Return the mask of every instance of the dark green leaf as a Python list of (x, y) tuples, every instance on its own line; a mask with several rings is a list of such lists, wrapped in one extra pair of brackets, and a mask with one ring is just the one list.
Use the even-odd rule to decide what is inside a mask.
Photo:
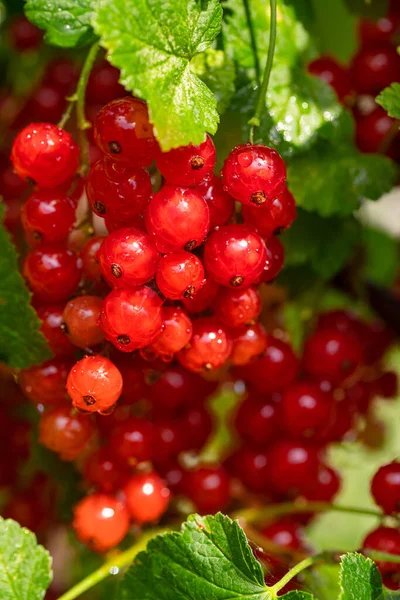
[(299, 591), (292, 591), (278, 598), (281, 600), (314, 600), (314, 596), (311, 594), (307, 592)]
[(321, 54), (334, 56), (340, 61), (346, 63), (350, 60), (357, 50), (358, 46), (357, 30), (357, 21), (347, 5), (345, 0), (333, 0), (326, 2), (322, 2), (319, 0), (312, 0), (312, 4), (314, 11), (314, 39), (318, 45)]
[(341, 560), (340, 582), (341, 590), (340, 600), (382, 600), (382, 581), (381, 576), (377, 567), (373, 561), (357, 553), (350, 553), (344, 555)]
[(362, 16), (374, 20), (386, 15), (388, 10), (388, 0), (345, 0), (349, 8), (352, 12), (358, 16)]
[(183, 525), (180, 533), (173, 532), (158, 536), (150, 541), (146, 551), (139, 554), (119, 587), (118, 600), (226, 600), (235, 598), (237, 600), (267, 600), (271, 597), (264, 583), (263, 571), (260, 564), (254, 557), (245, 535), (238, 523), (221, 514), (215, 516), (203, 517), (192, 515)]
[(398, 271), (399, 253), (398, 242), (383, 231), (370, 228), (363, 229), (363, 239), (365, 254), (365, 263), (363, 271), (363, 275), (366, 280), (377, 285), (389, 287), (394, 283)]
[(45, 39), (49, 44), (66, 48), (71, 48), (84, 45), (93, 42), (95, 38), (91, 23), (93, 15), (93, 8), (98, 0), (27, 0), (25, 6), (25, 14), (30, 21), (40, 28), (45, 30)]
[(400, 119), (400, 83), (392, 83), (391, 86), (386, 88), (377, 96), (376, 101), (379, 104), (388, 112), (389, 116), (396, 119)]
[[(18, 270), (17, 255), (15, 249), (5, 228), (0, 225), (0, 360), (15, 368), (26, 368), (34, 364), (38, 364), (51, 357), (51, 354), (46, 341), (40, 330), (40, 322), (34, 310), (30, 305), (30, 295)], [(4, 206), (0, 204), (0, 224), (4, 210)]]
[(318, 600), (338, 600), (340, 592), (339, 579), (339, 573), (340, 567), (336, 564), (322, 564), (320, 565), (316, 565), (311, 569), (307, 569), (303, 574), (304, 583), (306, 588), (312, 590), (313, 593)]
[(52, 579), (51, 560), (49, 553), (38, 543), (34, 534), (11, 519), (5, 520), (0, 516), (0, 600), (42, 600)]
[(204, 140), (206, 132), (215, 133), (219, 122), (215, 98), (211, 91), (192, 70), (190, 62), (195, 55), (207, 49), (220, 31), (222, 19), (222, 8), (217, 0), (131, 0), (115, 0), (99, 4), (95, 20), (95, 29), (100, 36), (102, 45), (107, 49), (110, 62), (121, 70), (121, 80), (125, 87), (148, 102), (151, 121), (155, 127), (156, 135), (164, 151), (190, 143), (199, 144)]
[(194, 73), (198, 75), (203, 82), (211, 89), (217, 101), (217, 109), (220, 114), (224, 113), (227, 109), (235, 92), (235, 80), (236, 74), (234, 62), (222, 50), (208, 49), (204, 52), (196, 55), (191, 62), (191, 68)]

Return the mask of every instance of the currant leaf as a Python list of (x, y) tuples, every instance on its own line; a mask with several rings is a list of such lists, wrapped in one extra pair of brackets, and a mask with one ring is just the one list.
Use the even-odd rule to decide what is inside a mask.
[(28, 19), (34, 24), (40, 28), (45, 30), (45, 38), (46, 42), (52, 45), (67, 48), (71, 48), (88, 44), (92, 42), (96, 39), (91, 23), (93, 12), (93, 8), (98, 0), (26, 0), (25, 9), (25, 13)]
[(399, 259), (398, 245), (396, 240), (383, 231), (371, 228), (364, 228), (362, 232), (365, 256), (363, 271), (363, 278), (370, 283), (386, 287), (389, 287), (394, 284), (396, 278)]
[(387, 15), (389, 3), (389, 0), (380, 0), (379, 2), (375, 2), (363, 0), (344, 0), (348, 7), (355, 15), (360, 16), (374, 20)]
[(311, 594), (307, 592), (299, 591), (292, 591), (282, 596), (279, 596), (280, 600), (313, 600), (314, 596)]
[(220, 31), (222, 19), (222, 9), (218, 0), (115, 0), (100, 2), (95, 18), (95, 29), (101, 37), (101, 42), (108, 52), (109, 61), (121, 70), (121, 81), (126, 88), (147, 101), (151, 121), (161, 148), (165, 151), (192, 143), (197, 145), (204, 141), (206, 132), (215, 133), (219, 122), (216, 99), (211, 91), (191, 68), (191, 60), (199, 53), (207, 49)]
[(383, 600), (384, 595), (381, 576), (377, 567), (372, 560), (357, 553), (350, 553), (343, 555), (341, 561), (340, 580), (341, 592), (338, 600)]
[(315, 41), (321, 54), (335, 57), (345, 63), (349, 62), (357, 50), (358, 45), (357, 30), (357, 21), (355, 15), (351, 13), (350, 9), (344, 0), (338, 0), (334, 2), (318, 2), (318, 0), (312, 0), (311, 4), (314, 10), (312, 27), (315, 34)]
[(386, 88), (377, 96), (376, 101), (379, 104), (388, 112), (389, 116), (396, 119), (400, 119), (400, 83), (392, 83), (391, 86)]
[(234, 62), (224, 51), (210, 48), (204, 52), (196, 55), (191, 62), (191, 68), (194, 73), (198, 75), (203, 82), (212, 90), (217, 102), (217, 109), (220, 114), (224, 113), (229, 106), (232, 98), (235, 92), (235, 82), (236, 74)]
[(180, 532), (173, 532), (157, 536), (150, 541), (146, 551), (139, 554), (122, 581), (117, 596), (117, 600), (210, 600), (227, 600), (232, 598), (254, 600), (270, 600), (271, 596), (264, 582), (263, 572), (260, 564), (254, 557), (245, 535), (238, 523), (221, 514), (214, 516), (202, 517), (194, 514), (184, 523)]
[[(52, 356), (46, 341), (40, 330), (40, 322), (34, 310), (30, 305), (30, 295), (18, 270), (17, 255), (9, 235), (5, 229), (0, 225), (0, 303), (1, 307), (0, 314), (0, 360), (15, 368), (27, 368), (34, 364), (39, 364)], [(4, 213), (4, 205), (0, 205), (0, 223)]]
[(38, 545), (35, 535), (27, 529), (22, 527), (16, 522), (10, 519), (5, 520), (0, 516), (0, 597), (4, 600), (42, 600), (52, 579), (51, 560), (49, 553), (40, 545)]

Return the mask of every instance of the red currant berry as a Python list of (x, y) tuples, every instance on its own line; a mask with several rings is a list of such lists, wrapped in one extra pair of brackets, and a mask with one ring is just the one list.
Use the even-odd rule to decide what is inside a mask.
[(88, 280), (94, 282), (99, 283), (101, 279), (101, 272), (99, 263), (97, 259), (97, 254), (105, 238), (104, 236), (95, 236), (87, 241), (82, 249), (81, 253), (82, 267), (84, 275)]
[(174, 493), (181, 493), (182, 489), (182, 485), (184, 476), (184, 471), (182, 467), (177, 462), (172, 459), (166, 459), (157, 463), (157, 471), (161, 474), (163, 478), (166, 482), (169, 489)]
[(141, 525), (157, 521), (163, 516), (167, 509), (170, 497), (170, 492), (165, 483), (158, 474), (154, 472), (138, 474), (131, 477), (124, 487), (123, 491), (125, 502), (131, 517), (135, 523)]
[(318, 330), (305, 342), (303, 357), (303, 367), (309, 374), (318, 377), (324, 377), (336, 384), (340, 384), (352, 375), (363, 360), (363, 354), (361, 346), (354, 337), (350, 333), (327, 329), (325, 330)]
[(303, 437), (309, 437), (321, 433), (328, 428), (334, 417), (334, 400), (331, 395), (323, 392), (318, 385), (307, 381), (299, 381), (287, 387), (284, 392), (280, 406), (283, 427), (289, 436), (296, 438)]
[(185, 474), (184, 479), (184, 487), (185, 493), (195, 505), (197, 510), (202, 514), (215, 513), (226, 508), (230, 501), (231, 484), (229, 476), (222, 467), (201, 467)]
[(12, 45), (17, 51), (22, 52), (36, 50), (41, 46), (43, 39), (43, 31), (34, 25), (24, 16), (19, 16), (14, 18), (10, 25), (9, 30), (10, 41)]
[(52, 60), (47, 64), (44, 80), (46, 84), (54, 85), (64, 96), (72, 94), (76, 85), (79, 74), (78, 70), (74, 62), (69, 59), (64, 57), (60, 57)]
[(309, 489), (302, 490), (302, 494), (309, 502), (325, 502), (330, 503), (339, 492), (341, 485), (341, 479), (338, 473), (329, 466), (321, 464), (318, 471), (317, 479), (313, 481)]
[(166, 180), (168, 184), (187, 187), (196, 186), (202, 182), (207, 176), (211, 174), (214, 168), (216, 160), (216, 152), (214, 144), (210, 136), (208, 134), (205, 141), (201, 144), (197, 146), (192, 145), (180, 147), (166, 152), (162, 152), (157, 155), (156, 162), (157, 167)]
[[(379, 152), (385, 143), (385, 140), (391, 135), (396, 124), (395, 120), (391, 118), (383, 108), (378, 107), (367, 115), (356, 118), (356, 127), (355, 138), (356, 144), (360, 151), (367, 153), (375, 153)], [(389, 155), (396, 151), (396, 143), (400, 137), (397, 133), (394, 144), (389, 146), (388, 153)]]
[(267, 199), (272, 199), (284, 190), (286, 178), (286, 168), (283, 160), (277, 151), (266, 146), (247, 143), (236, 147), (231, 152), (225, 162), (222, 171), (222, 177), (224, 189), (237, 200), (245, 204), (259, 206), (265, 203)]
[(243, 325), (248, 325), (254, 323), (261, 311), (261, 299), (259, 293), (255, 287), (249, 287), (244, 289), (240, 288), (221, 288), (213, 305), (216, 317), (220, 319), (225, 324), (231, 327), (239, 327)]
[(131, 290), (115, 290), (106, 297), (100, 317), (99, 323), (107, 340), (111, 341), (118, 349), (124, 352), (131, 352), (136, 349), (149, 345), (162, 330), (162, 301), (158, 294), (148, 287), (142, 286)]
[(371, 492), (377, 505), (381, 507), (384, 512), (388, 514), (400, 512), (400, 462), (393, 462), (383, 466), (375, 473), (371, 485)]
[(79, 164), (79, 149), (68, 132), (50, 123), (35, 123), (29, 125), (18, 134), (13, 143), (11, 157), (16, 173), (23, 179), (28, 178), (42, 188), (54, 188), (67, 182), (74, 176)]
[(150, 460), (152, 456), (154, 439), (154, 426), (148, 421), (135, 417), (131, 417), (112, 428), (109, 443), (109, 447), (113, 454), (121, 460), (133, 462), (141, 462)]
[(344, 400), (336, 403), (335, 408), (333, 421), (332, 421), (323, 435), (318, 436), (319, 441), (329, 442), (340, 441), (344, 439), (349, 434), (355, 430), (355, 424), (356, 412), (354, 409), (354, 405)]
[(201, 288), (197, 291), (196, 295), (192, 298), (183, 298), (182, 301), (185, 308), (190, 315), (196, 315), (205, 311), (211, 307), (220, 287), (210, 278), (206, 278)]
[(240, 437), (247, 443), (261, 448), (265, 447), (273, 440), (280, 435), (281, 429), (280, 418), (277, 405), (269, 399), (261, 396), (253, 395), (249, 395), (241, 404), (237, 412), (235, 419), (235, 428)]
[(155, 435), (153, 449), (153, 457), (156, 461), (163, 460), (166, 458), (175, 458), (187, 448), (187, 439), (186, 430), (184, 430), (182, 422), (176, 418), (160, 417), (156, 415), (157, 419), (154, 426)]
[(86, 482), (96, 487), (103, 492), (109, 493), (118, 490), (123, 487), (129, 477), (129, 470), (126, 465), (119, 462), (113, 455), (108, 447), (104, 446), (92, 452), (85, 462), (83, 470), (83, 475)]
[(90, 348), (99, 344), (103, 341), (103, 333), (98, 324), (99, 317), (103, 302), (101, 298), (94, 296), (85, 295), (76, 297), (68, 302), (64, 310), (63, 317), (63, 330), (73, 344), (78, 347), (84, 349)]
[(141, 166), (148, 166), (153, 162), (159, 150), (158, 145), (153, 132), (153, 128), (149, 121), (147, 106), (144, 102), (136, 98), (124, 97), (110, 102), (101, 109), (96, 118), (94, 132), (96, 142), (104, 153), (116, 161), (126, 163), (136, 167)]
[(126, 92), (123, 86), (119, 83), (120, 75), (120, 71), (111, 65), (106, 60), (102, 60), (99, 64), (95, 65), (90, 74), (87, 87), (86, 94), (87, 99), (89, 103), (105, 104), (111, 101), (126, 95)]
[(302, 526), (297, 523), (288, 519), (284, 518), (269, 524), (262, 529), (261, 533), (272, 542), (278, 546), (292, 550), (301, 551), (305, 549)]
[(52, 352), (55, 357), (62, 357), (71, 356), (75, 350), (74, 346), (65, 334), (62, 327), (63, 319), (63, 314), (64, 308), (63, 304), (54, 304), (37, 307), (36, 311), (38, 316), (41, 321), (41, 331), (46, 338)]
[(265, 243), (267, 258), (265, 262), (264, 268), (260, 276), (256, 281), (256, 283), (266, 283), (271, 282), (279, 275), (284, 263), (284, 246), (277, 237), (273, 236)]
[(377, 93), (394, 81), (397, 81), (400, 67), (400, 58), (397, 53), (396, 46), (389, 43), (381, 42), (373, 42), (363, 46), (353, 58), (351, 67), (354, 86), (356, 90), (359, 94), (373, 94)]
[(26, 256), (23, 266), (23, 273), (28, 282), (30, 287), (38, 299), (47, 302), (55, 302), (65, 300), (75, 292), (80, 281), (81, 273), (81, 261), (75, 254), (60, 244), (43, 244), (29, 251)]
[(74, 407), (87, 412), (105, 412), (115, 405), (121, 394), (123, 382), (121, 374), (115, 365), (107, 358), (98, 355), (96, 356), (87, 356), (76, 363), (69, 373), (67, 381), (67, 390)]
[(209, 225), (209, 211), (207, 203), (195, 189), (165, 185), (160, 191), (156, 193), (150, 203), (145, 216), (147, 230), (152, 237), (157, 249), (163, 253), (178, 252), (183, 250), (190, 251), (201, 244), (208, 233)]
[(71, 361), (59, 358), (55, 358), (45, 362), (38, 366), (33, 366), (27, 369), (21, 370), (19, 374), (19, 384), (24, 395), (30, 400), (38, 405), (51, 406), (64, 403), (66, 399), (66, 393), (65, 389), (68, 373), (72, 365)]
[(71, 230), (75, 220), (75, 208), (69, 198), (62, 192), (55, 190), (36, 190), (28, 199), (23, 207), (21, 217), (23, 226), (26, 232), (36, 241), (55, 242), (65, 240), (68, 236)]
[(65, 95), (54, 85), (43, 82), (33, 93), (29, 101), (29, 113), (35, 122), (47, 121), (46, 122), (56, 124), (61, 118), (66, 105)]
[(344, 67), (339, 64), (336, 60), (328, 56), (321, 56), (310, 63), (308, 67), (309, 72), (321, 79), (331, 86), (338, 96), (339, 101), (343, 101), (352, 94), (352, 83), (349, 71)]
[(163, 412), (167, 414), (171, 411), (179, 409), (186, 405), (194, 403), (197, 398), (196, 391), (197, 377), (179, 365), (175, 366), (169, 366), (165, 372), (160, 374), (156, 381), (149, 386), (148, 394), (154, 408), (158, 412)]
[(244, 221), (248, 226), (257, 230), (261, 236), (268, 238), (273, 234), (279, 234), (290, 227), (296, 216), (296, 206), (294, 198), (286, 186), (283, 191), (273, 199), (268, 199), (261, 207), (244, 205), (242, 209), (242, 214)]
[(72, 524), (78, 539), (96, 552), (104, 552), (116, 546), (121, 542), (128, 532), (130, 519), (128, 510), (122, 502), (111, 495), (100, 493), (96, 493), (85, 498), (78, 503), (74, 509), (74, 516)]
[[(379, 526), (368, 534), (363, 541), (362, 548), (365, 551), (371, 550), (391, 554), (400, 555), (400, 532), (398, 528), (392, 527)], [(384, 574), (399, 572), (399, 564), (391, 562), (379, 561), (375, 561), (381, 573)]]
[(156, 281), (160, 290), (168, 299), (179, 300), (183, 298), (192, 298), (202, 286), (205, 279), (205, 274), (203, 265), (200, 259), (196, 256), (188, 252), (176, 252), (164, 256), (160, 261), (156, 276)]
[(163, 307), (162, 312), (163, 328), (161, 332), (145, 350), (155, 353), (158, 356), (167, 361), (171, 360), (174, 355), (185, 347), (189, 342), (192, 336), (193, 329), (191, 320), (185, 311), (179, 307), (172, 306), (170, 307)]
[(86, 416), (77, 414), (73, 415), (69, 406), (64, 406), (50, 410), (42, 415), (39, 424), (39, 439), (40, 443), (50, 450), (59, 454), (61, 459), (67, 461), (72, 461), (84, 450), (93, 434), (93, 426), (91, 420)]
[(185, 432), (185, 437), (187, 441), (185, 450), (200, 450), (206, 443), (213, 430), (213, 421), (208, 411), (203, 406), (190, 406), (181, 418), (181, 425)]
[(297, 442), (284, 439), (276, 442), (270, 449), (270, 473), (272, 484), (275, 489), (278, 493), (284, 493), (295, 494), (304, 489), (310, 489), (317, 478), (320, 464), (318, 447), (302, 442)]
[(386, 16), (382, 17), (376, 21), (368, 19), (361, 19), (359, 23), (359, 36), (363, 44), (368, 44), (369, 42), (382, 41), (391, 41), (400, 28), (400, 15), (394, 11), (390, 11)]
[(385, 398), (389, 399), (397, 397), (398, 393), (398, 377), (396, 372), (392, 371), (386, 371), (373, 381), (373, 388), (376, 394)]
[(233, 346), (230, 358), (233, 365), (245, 365), (254, 359), (261, 356), (265, 351), (267, 344), (267, 336), (265, 330), (261, 324), (257, 323), (258, 324), (247, 326), (242, 326), (231, 331)]
[(103, 276), (108, 283), (115, 288), (134, 287), (146, 283), (152, 279), (157, 270), (159, 259), (159, 254), (149, 236), (141, 230), (133, 228), (122, 228), (110, 234), (103, 242), (97, 256), (99, 261), (101, 271)]
[(226, 466), (232, 476), (240, 480), (245, 487), (250, 491), (256, 493), (268, 493), (271, 487), (270, 472), (270, 458), (268, 452), (256, 449), (247, 446), (243, 446), (228, 458)]
[(211, 278), (216, 282), (227, 287), (249, 287), (261, 274), (267, 258), (265, 244), (258, 233), (244, 225), (225, 225), (212, 232), (205, 243), (204, 252), (204, 265)]
[(224, 191), (222, 181), (214, 175), (209, 176), (197, 187), (197, 189), (208, 204), (210, 216), (210, 230), (212, 230), (216, 227), (226, 224), (229, 220), (233, 213), (235, 206), (234, 200), (228, 193)]
[(177, 357), (181, 364), (190, 371), (201, 373), (215, 369), (221, 366), (226, 362), (230, 355), (232, 350), (232, 340), (226, 328), (217, 319), (213, 318), (203, 317), (193, 321), (193, 334), (188, 347), (182, 350), (178, 353)]

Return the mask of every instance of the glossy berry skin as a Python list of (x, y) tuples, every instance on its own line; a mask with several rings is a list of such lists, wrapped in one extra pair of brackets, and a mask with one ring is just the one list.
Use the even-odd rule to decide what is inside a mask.
[(86, 242), (81, 251), (82, 270), (85, 278), (92, 282), (99, 283), (101, 280), (101, 272), (99, 263), (97, 259), (97, 254), (105, 238), (106, 237), (98, 235), (91, 238)]
[(57, 88), (64, 96), (72, 94), (76, 85), (79, 74), (79, 72), (74, 62), (68, 58), (62, 57), (64, 58), (57, 58), (50, 61), (46, 66), (44, 80), (46, 84), (50, 84)]
[(232, 350), (232, 341), (227, 328), (214, 318), (204, 317), (193, 320), (193, 333), (188, 348), (183, 349), (177, 356), (180, 363), (190, 371), (200, 373), (209, 371), (217, 368), (223, 365), (229, 357)]
[(202, 514), (206, 514), (215, 513), (226, 508), (230, 501), (230, 488), (231, 484), (229, 476), (223, 467), (201, 467), (185, 474), (184, 479), (184, 487), (185, 493), (195, 505), (197, 510)]
[(205, 273), (203, 265), (200, 259), (196, 256), (188, 252), (177, 252), (163, 256), (160, 261), (156, 276), (156, 282), (162, 294), (168, 298), (174, 300), (180, 300), (184, 298), (192, 298), (202, 286), (205, 279)]
[(250, 491), (254, 493), (268, 493), (271, 487), (270, 474), (270, 458), (268, 452), (262, 449), (255, 449), (249, 445), (244, 445), (234, 452), (228, 459), (226, 463), (226, 467), (232, 476), (240, 480), (243, 485)]
[(366, 43), (378, 41), (390, 41), (400, 29), (400, 15), (396, 14), (395, 10), (391, 11), (389, 10), (388, 14), (375, 21), (367, 19), (361, 19), (359, 23), (359, 36), (362, 42)]
[(281, 417), (284, 429), (289, 436), (295, 438), (306, 438), (322, 432), (328, 428), (333, 419), (334, 413), (334, 400), (332, 396), (320, 390), (317, 384), (305, 381), (298, 381), (285, 389), (280, 405)]
[(86, 183), (86, 192), (92, 210), (100, 217), (107, 218), (120, 227), (126, 227), (132, 218), (142, 215), (146, 209), (152, 196), (152, 190), (150, 177), (146, 169), (139, 167), (124, 166), (105, 158), (96, 162), (90, 170)]
[(124, 499), (130, 515), (134, 522), (140, 525), (157, 521), (160, 519), (167, 509), (171, 493), (165, 483), (155, 471), (150, 473), (136, 474), (130, 478), (123, 489)]
[(91, 420), (86, 416), (77, 414), (72, 415), (70, 406), (61, 406), (44, 413), (41, 417), (39, 424), (39, 439), (40, 443), (50, 450), (59, 454), (61, 459), (67, 461), (72, 461), (84, 450), (93, 434), (93, 426)]
[[(356, 119), (356, 126), (355, 139), (357, 146), (362, 152), (371, 153), (375, 153), (380, 151), (384, 144), (386, 139), (390, 136), (395, 126), (395, 120), (391, 118), (383, 108), (378, 107), (369, 114), (360, 117)], [(389, 147), (389, 155), (396, 150), (395, 145)], [(398, 142), (399, 136), (397, 135), (394, 142)]]
[(318, 330), (305, 342), (303, 357), (303, 367), (309, 374), (318, 377), (325, 377), (334, 384), (340, 384), (352, 375), (362, 362), (363, 358), (362, 347), (353, 336), (349, 333), (326, 329), (327, 330)]
[(67, 398), (65, 388), (68, 374), (70, 369), (73, 364), (70, 359), (58, 358), (54, 358), (37, 366), (33, 366), (27, 369), (21, 370), (19, 374), (19, 384), (23, 393), (26, 397), (37, 405), (52, 406), (65, 403)]
[(338, 96), (339, 101), (342, 101), (351, 95), (352, 91), (352, 83), (349, 71), (344, 67), (339, 64), (336, 60), (328, 56), (321, 56), (313, 61), (307, 66), (310, 73), (318, 77), (331, 86)]
[(213, 430), (213, 419), (205, 407), (189, 405), (189, 407), (181, 418), (181, 425), (185, 431), (186, 445), (185, 450), (200, 450), (206, 443)]
[(74, 346), (65, 334), (62, 327), (63, 320), (64, 304), (60, 303), (61, 304), (55, 304), (39, 306), (36, 310), (38, 316), (41, 321), (41, 331), (46, 338), (52, 352), (55, 357), (67, 357), (72, 355), (76, 349)]
[(152, 458), (157, 461), (167, 458), (175, 458), (187, 448), (187, 433), (179, 419), (166, 416), (164, 417), (157, 418), (156, 423), (154, 425), (154, 441), (152, 451)]
[(262, 237), (268, 238), (273, 234), (279, 234), (290, 227), (296, 216), (296, 204), (293, 196), (286, 186), (284, 190), (277, 196), (273, 199), (269, 199), (262, 205), (258, 207), (254, 206), (244, 205), (242, 209), (242, 215), (246, 225), (257, 230)]
[(193, 298), (183, 298), (182, 302), (189, 315), (198, 315), (211, 307), (220, 288), (210, 277), (206, 277), (202, 286)]
[(285, 255), (284, 254), (284, 246), (276, 236), (272, 236), (265, 244), (267, 257), (264, 266), (263, 270), (260, 276), (255, 283), (268, 283), (273, 281), (278, 275), (283, 267)]
[(185, 347), (189, 342), (192, 336), (193, 329), (191, 320), (187, 314), (182, 308), (174, 306), (168, 306), (162, 308), (162, 316), (163, 328), (161, 332), (145, 350), (155, 353), (158, 356), (167, 361), (171, 360), (174, 355)]
[(234, 148), (225, 161), (222, 171), (223, 188), (238, 201), (251, 206), (261, 206), (269, 199), (276, 197), (284, 189), (286, 178), (286, 168), (283, 160), (277, 151), (264, 145), (247, 143)]
[(214, 168), (216, 160), (216, 152), (214, 144), (210, 136), (208, 134), (205, 141), (197, 146), (192, 145), (184, 146), (165, 152), (161, 152), (157, 155), (156, 162), (157, 167), (166, 180), (168, 184), (182, 186), (190, 187), (199, 185), (205, 178), (211, 174)]
[(147, 106), (144, 102), (136, 98), (124, 97), (110, 102), (101, 109), (96, 118), (94, 126), (94, 134), (96, 142), (104, 153), (114, 160), (137, 167), (142, 166), (149, 166), (155, 158), (158, 152), (158, 145), (153, 132), (153, 128), (149, 121)]
[(74, 293), (78, 286), (81, 276), (81, 261), (75, 254), (60, 244), (45, 244), (43, 243), (28, 252), (25, 258), (23, 266), (23, 275), (27, 280), (31, 289), (39, 300), (46, 302), (55, 302), (65, 300)]
[(299, 524), (289, 519), (282, 518), (280, 520), (270, 523), (261, 530), (261, 533), (272, 542), (280, 547), (299, 551), (304, 550), (304, 543), (302, 537), (302, 529)]
[(172, 411), (176, 411), (199, 401), (203, 400), (200, 389), (202, 380), (179, 365), (171, 365), (149, 386), (148, 393), (149, 399), (153, 406), (153, 411), (169, 414)]
[(72, 179), (79, 165), (79, 149), (68, 132), (50, 123), (32, 123), (19, 132), (14, 140), (11, 153), (11, 157), (16, 173), (22, 178), (34, 182), (41, 188), (54, 188), (63, 184)]
[(109, 234), (102, 244), (97, 256), (99, 261), (101, 272), (105, 280), (114, 288), (131, 288), (146, 283), (152, 279), (157, 270), (160, 256), (155, 246), (148, 235), (141, 230), (127, 227), (115, 231)]
[(127, 95), (123, 87), (119, 82), (120, 76), (120, 71), (114, 67), (107, 61), (104, 60), (94, 66), (90, 74), (88, 82), (86, 94), (88, 102), (100, 104), (104, 104), (118, 98)]
[(66, 101), (65, 96), (55, 85), (42, 82), (40, 86), (33, 92), (28, 105), (30, 114), (33, 121), (38, 122), (44, 121), (56, 124), (61, 118), (66, 105)]
[(257, 232), (244, 225), (233, 225), (224, 226), (212, 232), (205, 243), (204, 252), (204, 264), (207, 272), (215, 282), (228, 287), (249, 287), (261, 274), (267, 258), (265, 244)]
[(273, 440), (280, 435), (281, 429), (280, 417), (277, 405), (267, 397), (253, 394), (248, 396), (241, 404), (236, 414), (234, 423), (236, 432), (245, 443), (260, 448), (264, 448)]
[(62, 192), (55, 190), (37, 190), (29, 197), (23, 206), (21, 217), (23, 226), (25, 230), (35, 241), (54, 242), (61, 241), (67, 238), (71, 230), (75, 220), (75, 209), (70, 199)]
[(198, 185), (197, 189), (208, 204), (210, 216), (210, 230), (212, 230), (216, 227), (226, 224), (232, 216), (235, 206), (234, 200), (223, 188), (222, 180), (214, 175), (210, 175), (204, 179), (205, 180)]
[(283, 439), (274, 443), (270, 450), (270, 473), (272, 485), (278, 493), (296, 494), (303, 489), (309, 489), (318, 474), (319, 464), (318, 447), (304, 442), (299, 442)]
[(230, 358), (233, 365), (246, 365), (251, 361), (261, 356), (265, 350), (267, 345), (267, 336), (264, 328), (260, 323), (256, 323), (255, 325), (243, 326), (231, 330), (233, 346)]
[(115, 290), (106, 297), (100, 316), (99, 323), (107, 340), (111, 341), (118, 349), (124, 352), (131, 352), (136, 349), (144, 347), (151, 343), (162, 330), (162, 299), (149, 287), (142, 286), (129, 290)]
[(81, 500), (74, 508), (73, 526), (75, 533), (79, 540), (97, 552), (104, 552), (116, 546), (121, 542), (128, 532), (130, 523), (129, 513), (123, 502), (111, 495), (100, 493), (96, 493)]
[(108, 447), (104, 446), (94, 451), (87, 459), (84, 465), (83, 474), (84, 480), (89, 484), (94, 486), (103, 492), (109, 493), (121, 489), (129, 477), (129, 470), (126, 465), (118, 461), (111, 452)]
[(94, 356), (87, 356), (76, 363), (69, 373), (67, 381), (67, 391), (72, 400), (73, 407), (86, 412), (106, 412), (116, 403), (120, 396), (122, 391), (123, 382), (121, 374), (115, 365), (108, 359), (99, 355)]
[[(400, 555), (400, 531), (396, 527), (379, 526), (368, 534), (365, 538), (362, 545), (362, 550), (373, 550), (386, 553)], [(375, 561), (382, 575), (385, 574), (399, 572), (399, 565), (395, 563), (382, 561)]]
[(400, 462), (395, 461), (379, 468), (379, 469), (374, 476), (371, 483), (371, 493), (377, 505), (381, 507), (384, 512), (388, 514), (400, 512)]
[(208, 233), (209, 225), (209, 209), (206, 202), (196, 189), (164, 185), (161, 190), (154, 195), (146, 212), (145, 219), (147, 231), (152, 238), (159, 252), (163, 253), (178, 252), (183, 250), (190, 251), (201, 244)]
[(248, 325), (254, 323), (261, 311), (261, 299), (258, 291), (256, 287), (249, 287), (244, 289), (240, 288), (221, 288), (213, 304), (215, 315), (225, 324), (231, 327), (239, 327), (243, 325)]
[(371, 42), (370, 44), (363, 46), (353, 58), (351, 67), (354, 86), (356, 90), (359, 94), (372, 94), (374, 95), (393, 82), (398, 80), (400, 65), (400, 57), (397, 53), (396, 46), (389, 43), (381, 42)]
[(151, 459), (153, 450), (154, 434), (154, 426), (148, 421), (135, 417), (130, 417), (112, 429), (109, 441), (109, 446), (112, 453), (122, 461), (144, 462)]
[(317, 478), (312, 482), (311, 486), (307, 489), (302, 490), (302, 496), (311, 502), (332, 502), (334, 498), (339, 492), (341, 485), (341, 479), (338, 473), (333, 469), (327, 465), (321, 464), (319, 468)]
[(90, 348), (99, 344), (103, 341), (104, 337), (101, 329), (98, 324), (99, 317), (103, 302), (101, 298), (97, 296), (84, 295), (72, 299), (66, 305), (63, 314), (63, 327), (64, 335), (76, 346), (83, 349)]

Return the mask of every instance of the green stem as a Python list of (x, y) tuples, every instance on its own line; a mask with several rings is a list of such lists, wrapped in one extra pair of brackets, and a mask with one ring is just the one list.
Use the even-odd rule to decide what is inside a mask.
[(377, 562), (382, 561), (396, 563), (400, 563), (400, 555), (390, 554), (373, 550), (364, 550), (363, 553), (368, 557)]
[(258, 53), (254, 27), (250, 9), (249, 0), (243, 0), (244, 8), (248, 27), (249, 31), (251, 44), (254, 60), (254, 64), (256, 75), (257, 85), (260, 86), (261, 76), (261, 71)]
[(276, 40), (276, 0), (270, 0), (270, 25), (269, 44), (267, 60), (263, 79), (259, 93), (254, 115), (249, 122), (250, 127), (249, 138), (252, 144), (254, 141), (254, 132), (256, 127), (259, 127), (262, 113), (265, 107), (266, 95), (273, 63)]
[(276, 584), (269, 588), (269, 592), (275, 595), (282, 589), (295, 577), (301, 572), (307, 568), (320, 561), (324, 559), (324, 554), (309, 557), (303, 560), (287, 572)]
[(131, 547), (117, 556), (109, 560), (101, 567), (88, 576), (61, 596), (58, 600), (74, 600), (84, 593), (109, 576), (118, 574), (119, 570), (127, 566), (132, 562), (139, 552), (145, 550), (148, 543), (154, 536), (165, 533), (166, 529), (159, 529), (150, 531), (146, 533)]

